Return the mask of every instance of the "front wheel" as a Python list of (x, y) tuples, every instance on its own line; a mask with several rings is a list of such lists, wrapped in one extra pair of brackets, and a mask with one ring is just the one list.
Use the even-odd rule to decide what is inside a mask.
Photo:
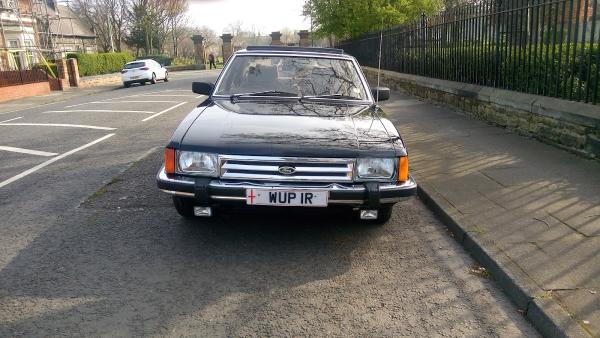
[(168, 73), (168, 72), (165, 73), (164, 82), (169, 82)]
[(175, 208), (180, 215), (186, 218), (190, 218), (194, 217), (194, 200), (189, 198), (184, 198), (176, 196), (173, 196), (173, 201)]
[(152, 75), (151, 82), (150, 80), (151, 84), (156, 84), (157, 82), (156, 78), (156, 74), (154, 72)]

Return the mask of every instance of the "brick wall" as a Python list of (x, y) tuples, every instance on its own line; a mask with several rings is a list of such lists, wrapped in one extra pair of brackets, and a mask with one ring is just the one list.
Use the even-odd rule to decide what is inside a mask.
[(58, 59), (60, 60), (56, 60), (57, 72), (57, 78), (60, 84), (60, 88), (63, 90), (67, 90), (70, 88), (69, 73), (67, 63), (68, 62), (64, 59)]
[[(449, 105), (470, 116), (519, 134), (529, 136), (587, 157), (600, 159), (600, 107), (583, 103), (474, 85), (388, 71), (381, 71), (381, 86), (387, 86), (393, 89), (401, 89), (412, 95), (429, 99)], [(365, 73), (371, 84), (377, 83), (377, 70), (369, 67), (364, 67)]]
[(39, 82), (41, 83), (36, 83), (20, 85), (5, 87), (0, 87), (0, 102), (5, 101), (23, 98), (32, 96), (45, 95), (50, 93), (50, 86), (48, 82)]

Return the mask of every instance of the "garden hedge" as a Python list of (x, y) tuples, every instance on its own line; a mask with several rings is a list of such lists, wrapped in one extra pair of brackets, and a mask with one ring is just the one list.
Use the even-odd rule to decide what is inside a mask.
[(123, 67), (126, 63), (134, 60), (134, 57), (128, 53), (117, 53), (110, 52), (108, 53), (86, 54), (82, 53), (69, 53), (66, 57), (77, 59), (79, 72), (80, 76), (87, 76), (104, 74), (113, 73), (121, 71)]
[(167, 57), (169, 56), (159, 55), (149, 55), (145, 56), (141, 56), (136, 58), (139, 59), (151, 59), (165, 66), (169, 66), (172, 64), (173, 58)]

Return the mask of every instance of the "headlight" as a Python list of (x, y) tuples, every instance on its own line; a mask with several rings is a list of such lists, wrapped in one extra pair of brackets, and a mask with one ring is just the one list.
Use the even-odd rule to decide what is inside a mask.
[(357, 161), (357, 172), (358, 178), (363, 179), (388, 179), (392, 178), (395, 172), (395, 167), (396, 159), (390, 158), (358, 158)]
[(218, 155), (210, 153), (205, 153), (186, 151), (178, 151), (178, 167), (181, 172), (186, 173), (203, 175), (217, 177), (217, 171)]

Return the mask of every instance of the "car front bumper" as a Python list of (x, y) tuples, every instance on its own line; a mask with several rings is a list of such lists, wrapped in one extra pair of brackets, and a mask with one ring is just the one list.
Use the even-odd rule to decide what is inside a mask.
[(363, 206), (376, 207), (381, 204), (391, 204), (396, 203), (415, 194), (417, 189), (417, 183), (410, 176), (408, 181), (396, 184), (392, 183), (379, 183), (375, 182), (346, 184), (334, 183), (282, 183), (247, 181), (222, 180), (215, 178), (195, 178), (178, 175), (168, 175), (162, 166), (157, 176), (157, 184), (159, 189), (171, 195), (195, 199), (198, 205), (209, 206), (226, 202), (246, 203), (246, 189), (268, 189), (272, 190), (283, 189), (289, 189), (329, 191), (329, 204), (344, 205), (359, 207)]

